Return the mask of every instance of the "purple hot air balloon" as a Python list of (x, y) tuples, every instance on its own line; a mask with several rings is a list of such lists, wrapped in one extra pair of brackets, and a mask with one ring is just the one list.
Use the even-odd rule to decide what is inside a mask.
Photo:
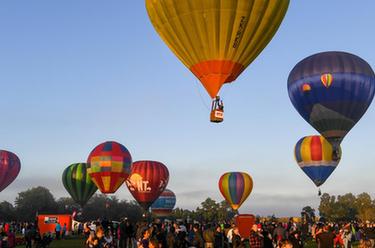
[(13, 153), (8, 151), (2, 150), (0, 150), (0, 192), (2, 191), (13, 182), (18, 175), (20, 171), (21, 165), (19, 158)]

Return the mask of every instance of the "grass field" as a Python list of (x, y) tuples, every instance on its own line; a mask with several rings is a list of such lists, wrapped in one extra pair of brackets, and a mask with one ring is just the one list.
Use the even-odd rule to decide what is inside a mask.
[[(50, 244), (49, 248), (80, 248), (84, 247), (84, 240), (82, 239), (69, 239), (65, 240), (55, 240)], [(17, 246), (17, 248), (25, 247), (24, 245), (22, 246)]]

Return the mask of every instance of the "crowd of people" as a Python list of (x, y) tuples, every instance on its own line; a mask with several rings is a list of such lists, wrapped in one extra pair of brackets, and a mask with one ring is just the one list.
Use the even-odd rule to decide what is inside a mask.
[(13, 248), (19, 245), (23, 245), (27, 248), (43, 248), (47, 247), (52, 241), (55, 237), (51, 233), (41, 234), (36, 224), (34, 223), (22, 222), (24, 223), (13, 222), (8, 223), (0, 223), (0, 248)]
[[(165, 221), (157, 221), (151, 224), (147, 222), (133, 223), (124, 218), (121, 222), (114, 222), (105, 220), (81, 223), (74, 229), (74, 235), (85, 237), (85, 247), (91, 248), (216, 248), (304, 248), (306, 244), (315, 242), (318, 248), (329, 248), (333, 247), (348, 248), (354, 243), (361, 248), (375, 248), (375, 224), (368, 223), (322, 223), (306, 224), (296, 223), (291, 219), (286, 223), (265, 222), (259, 221), (255, 224), (248, 227), (249, 235), (241, 236), (241, 228), (232, 223), (188, 223), (180, 221), (175, 222)], [(22, 244), (27, 248), (42, 247), (48, 247), (52, 240), (64, 238), (67, 230), (66, 225), (56, 224), (55, 233), (40, 234), (38, 227), (33, 223), (13, 223), (0, 223), (0, 248), (14, 248), (18, 244), (17, 237), (22, 237)]]
[(241, 237), (239, 228), (234, 224), (225, 223), (219, 224), (210, 224), (174, 222), (160, 222), (149, 224), (145, 223), (131, 224), (128, 220), (124, 220), (118, 225), (114, 225), (106, 226), (99, 222), (93, 223), (86, 223), (84, 228), (86, 237), (86, 247), (92, 248), (96, 247), (115, 248), (187, 248), (191, 247), (202, 248), (283, 248), (303, 248), (307, 242), (315, 242), (318, 248), (327, 248), (336, 247), (345, 248), (352, 247), (353, 242), (364, 248), (375, 247), (375, 225), (368, 223), (363, 224), (355, 223), (347, 223), (335, 224), (331, 223), (301, 224), (291, 221), (286, 223), (260, 222), (249, 227), (251, 233), (246, 237)]

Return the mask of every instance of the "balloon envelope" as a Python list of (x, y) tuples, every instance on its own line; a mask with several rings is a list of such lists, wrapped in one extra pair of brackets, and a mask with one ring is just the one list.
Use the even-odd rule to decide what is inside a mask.
[(282, 21), (288, 8), (289, 0), (266, 1), (261, 0), (162, 0), (146, 0), (146, 7), (153, 26), (164, 41), (175, 54), (192, 72), (201, 82), (210, 96), (214, 99), (223, 84), (234, 81), (241, 73), (260, 53), (273, 37)]
[(92, 196), (98, 189), (91, 179), (87, 172), (87, 163), (77, 163), (69, 166), (64, 170), (62, 177), (63, 184), (68, 193), (70, 194), (74, 201), (83, 207)]
[(138, 161), (133, 163), (131, 173), (129, 177), (126, 181), (126, 184), (130, 192), (139, 204), (146, 210), (147, 210), (160, 195), (165, 189), (168, 183), (169, 179), (169, 172), (166, 166), (160, 162), (154, 161)]
[(102, 193), (112, 193), (116, 192), (121, 185), (126, 180), (130, 173), (132, 164), (132, 158), (129, 152), (126, 147), (119, 143), (113, 141), (109, 141), (98, 145), (93, 150), (90, 154), (87, 160), (88, 168), (87, 166), (87, 171), (90, 176), (92, 180)]
[(248, 197), (252, 191), (253, 185), (253, 181), (251, 177), (247, 173), (241, 172), (229, 172), (222, 175), (219, 181), (219, 188), (221, 193), (226, 200), (231, 206), (235, 210), (237, 210)]
[(151, 210), (153, 214), (159, 217), (163, 217), (167, 216), (171, 214), (174, 207), (175, 207), (176, 201), (176, 197), (174, 193), (170, 190), (169, 189), (165, 189), (162, 193), (157, 199), (151, 206)]
[(339, 150), (340, 154), (336, 157), (332, 146), (324, 137), (315, 135), (316, 136), (309, 136), (301, 138), (297, 143), (294, 150), (295, 158), (299, 166), (309, 178), (313, 181), (316, 186), (319, 186), (323, 184), (337, 167), (340, 161), (341, 155), (341, 149)]
[(21, 164), (19, 159), (16, 154), (13, 153), (8, 151), (2, 150), (0, 150), (0, 192), (2, 191), (8, 186), (15, 180), (19, 173), (21, 168)]
[(375, 74), (367, 62), (355, 55), (343, 52), (325, 52), (316, 54), (304, 59), (295, 66), (291, 72), (288, 79), (288, 93), (293, 105), (304, 119), (309, 123), (336, 148), (341, 142), (345, 136), (361, 118), (364, 114), (373, 100), (375, 89)]

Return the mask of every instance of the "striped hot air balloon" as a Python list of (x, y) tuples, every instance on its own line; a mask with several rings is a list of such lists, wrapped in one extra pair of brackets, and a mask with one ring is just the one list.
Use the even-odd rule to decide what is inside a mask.
[(67, 167), (64, 171), (62, 177), (62, 181), (64, 186), (67, 191), (71, 196), (76, 203), (83, 207), (97, 190), (96, 185), (92, 181), (90, 177), (87, 172), (87, 163), (76, 163)]
[(129, 152), (126, 147), (119, 143), (113, 141), (110, 141), (97, 145), (90, 154), (87, 160), (88, 166), (87, 171), (93, 181), (102, 193), (114, 193), (124, 182), (128, 177), (131, 171), (132, 162), (132, 158)]
[(340, 154), (336, 155), (332, 146), (323, 136), (315, 135), (313, 136), (307, 136), (300, 139), (296, 145), (294, 150), (295, 158), (299, 166), (309, 178), (313, 181), (316, 186), (319, 186), (323, 184), (337, 167), (340, 161), (341, 156), (341, 147), (339, 151)]
[[(311, 56), (304, 59), (295, 66), (291, 72), (288, 79), (288, 91), (291, 102), (302, 117), (322, 135), (337, 149), (340, 144), (346, 135), (363, 116), (373, 100), (375, 92), (375, 75), (370, 65), (363, 59), (355, 55), (343, 52), (323, 52)], [(310, 85), (306, 91), (306, 84)]]
[(174, 193), (170, 190), (169, 189), (165, 189), (155, 202), (151, 205), (151, 209), (152, 213), (158, 217), (165, 217), (170, 215), (171, 214), (176, 203), (176, 197)]
[(231, 206), (235, 210), (239, 209), (240, 207), (250, 194), (253, 188), (253, 181), (250, 175), (246, 173), (242, 172), (229, 172), (222, 175), (219, 181), (219, 188), (221, 193), (226, 200)]
[(126, 184), (130, 192), (139, 204), (146, 210), (147, 210), (160, 195), (165, 189), (168, 183), (169, 179), (169, 172), (167, 167), (163, 163), (155, 161), (138, 161), (133, 163), (131, 173), (129, 177), (126, 182)]
[(19, 159), (16, 154), (13, 153), (8, 151), (2, 150), (0, 150), (0, 192), (2, 191), (8, 186), (15, 180), (19, 173), (21, 168), (21, 164)]

